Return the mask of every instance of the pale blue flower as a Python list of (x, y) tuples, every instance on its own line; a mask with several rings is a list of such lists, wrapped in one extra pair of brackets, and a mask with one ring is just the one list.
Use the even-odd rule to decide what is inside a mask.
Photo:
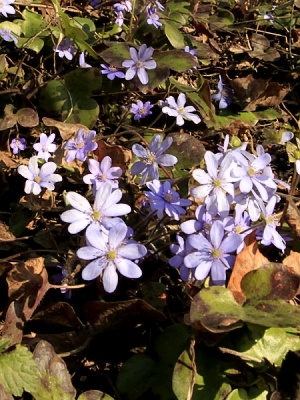
[(132, 5), (131, 1), (127, 0), (125, 0), (118, 3), (115, 3), (113, 6), (115, 11), (118, 12), (122, 11), (131, 12), (132, 10)]
[(181, 279), (184, 281), (188, 281), (190, 279), (192, 270), (191, 268), (187, 268), (185, 264), (184, 265), (184, 260), (185, 256), (191, 253), (196, 250), (188, 243), (189, 242), (184, 240), (181, 236), (178, 235), (176, 236), (178, 244), (172, 244), (170, 245), (170, 249), (174, 256), (169, 259), (169, 263), (172, 267), (180, 269), (179, 270)]
[(194, 56), (196, 55), (197, 51), (197, 49), (196, 48), (190, 49), (190, 48), (189, 46), (185, 46), (184, 50), (185, 52), (190, 54)]
[(101, 71), (102, 74), (107, 75), (107, 78), (110, 80), (114, 80), (116, 77), (121, 79), (125, 77), (125, 74), (116, 67), (111, 65), (109, 66), (104, 64), (100, 64), (103, 69)]
[(73, 161), (76, 159), (82, 162), (86, 160), (87, 156), (90, 151), (94, 151), (99, 145), (93, 141), (96, 135), (96, 131), (92, 131), (86, 132), (82, 129), (79, 129), (76, 134), (74, 140), (72, 139), (68, 140), (66, 144), (63, 147), (67, 152), (65, 156), (65, 159), (68, 163)]
[(132, 103), (131, 107), (130, 112), (134, 114), (134, 120), (140, 120), (140, 119), (152, 114), (151, 109), (152, 107), (153, 109), (153, 105), (148, 101), (144, 103), (140, 100), (138, 100), (136, 104), (134, 103)]
[(163, 154), (171, 145), (173, 141), (172, 137), (168, 137), (162, 141), (162, 137), (160, 135), (156, 135), (151, 141), (148, 148), (143, 147), (139, 144), (135, 144), (132, 146), (132, 150), (135, 155), (142, 160), (134, 163), (131, 168), (131, 174), (135, 175), (142, 174), (142, 179), (140, 183), (142, 185), (144, 184), (149, 176), (150, 180), (159, 179), (158, 166), (174, 166), (178, 161), (176, 157), (172, 155), (168, 154)]
[(138, 51), (134, 48), (130, 46), (130, 54), (132, 59), (123, 61), (122, 66), (128, 68), (125, 75), (125, 80), (129, 80), (133, 79), (136, 74), (142, 84), (147, 84), (149, 80), (148, 73), (147, 75), (146, 69), (155, 69), (157, 64), (156, 65), (156, 61), (151, 59), (152, 55), (153, 55), (154, 49), (151, 47), (148, 48), (146, 44), (142, 44)]
[(24, 138), (16, 138), (12, 139), (12, 140), (10, 144), (11, 149), (12, 147), (13, 154), (17, 154), (25, 149), (26, 149), (26, 139)]
[(281, 143), (285, 143), (293, 139), (294, 137), (294, 133), (290, 131), (284, 131), (282, 134), (280, 141)]
[(228, 198), (228, 193), (233, 200), (234, 196), (234, 187), (233, 182), (236, 180), (231, 177), (230, 173), (234, 164), (230, 153), (226, 154), (219, 167), (218, 162), (218, 157), (210, 151), (206, 151), (204, 158), (206, 162), (207, 173), (202, 169), (195, 169), (192, 174), (194, 179), (201, 185), (191, 189), (191, 195), (196, 198), (204, 199), (208, 212), (213, 216), (218, 213), (223, 217), (228, 215), (231, 203)]
[(83, 230), (90, 225), (97, 225), (104, 230), (108, 230), (115, 224), (122, 222), (121, 218), (115, 218), (128, 214), (131, 210), (131, 206), (119, 202), (122, 196), (121, 190), (117, 189), (113, 190), (112, 185), (108, 182), (104, 182), (96, 192), (94, 204), (91, 206), (88, 200), (81, 195), (75, 192), (68, 192), (66, 198), (73, 208), (62, 213), (61, 218), (65, 223), (70, 223), (68, 230), (71, 234), (75, 234)]
[(6, 29), (0, 29), (0, 35), (2, 39), (9, 42), (13, 41), (16, 45), (18, 43), (18, 39), (12, 34), (10, 29)]
[(116, 24), (121, 28), (124, 23), (124, 17), (125, 19), (123, 11), (115, 11), (116, 16), (115, 23)]
[(41, 133), (40, 137), (40, 141), (34, 144), (33, 148), (38, 152), (37, 157), (46, 161), (52, 156), (50, 153), (54, 153), (56, 151), (57, 147), (53, 142), (55, 139), (55, 135), (54, 133), (49, 135), (49, 138), (45, 133)]
[(221, 221), (218, 220), (213, 222), (208, 238), (207, 238), (201, 233), (188, 236), (188, 243), (197, 250), (185, 256), (184, 263), (187, 268), (196, 268), (194, 273), (196, 280), (204, 280), (209, 274), (211, 279), (209, 284), (222, 285), (226, 282), (226, 270), (232, 268), (234, 260), (233, 254), (244, 240), (239, 234), (234, 233), (224, 238), (224, 228)]
[(81, 248), (77, 251), (77, 256), (82, 259), (87, 260), (92, 260), (84, 269), (81, 277), (85, 280), (92, 280), (101, 275), (103, 282), (104, 290), (109, 293), (115, 292), (118, 282), (118, 276), (117, 271), (127, 278), (138, 278), (142, 275), (142, 271), (135, 261), (145, 256), (147, 252), (146, 247), (135, 242), (129, 242), (126, 240), (127, 230), (127, 226), (121, 222), (111, 228), (107, 235), (101, 231), (95, 224), (87, 233), (88, 246)]
[(112, 167), (112, 160), (110, 156), (105, 156), (100, 163), (97, 160), (91, 159), (88, 160), (88, 166), (90, 173), (83, 177), (83, 181), (87, 184), (93, 185), (93, 193), (95, 194), (98, 189), (106, 182), (110, 183), (113, 188), (118, 188), (119, 184), (118, 180), (122, 174), (122, 169), (119, 167)]
[(212, 95), (212, 100), (214, 101), (218, 101), (219, 103), (219, 109), (225, 109), (232, 103), (233, 97), (233, 92), (231, 88), (223, 84), (222, 78), (220, 74), (219, 76), (218, 89), (219, 90), (217, 94)]
[(79, 64), (80, 68), (91, 68), (91, 65), (87, 63), (86, 64), (85, 58), (85, 54), (82, 52), (79, 57)]
[(179, 221), (181, 215), (186, 214), (186, 211), (183, 207), (191, 206), (192, 202), (187, 199), (181, 199), (178, 193), (174, 190), (172, 188), (170, 181), (161, 182), (156, 179), (146, 184), (149, 190), (143, 193), (149, 198), (151, 210), (156, 212), (158, 218), (162, 219), (165, 214), (174, 219)]
[[(226, 232), (229, 232), (229, 237), (231, 233), (235, 233), (240, 234), (243, 239), (252, 232), (252, 229), (250, 229), (251, 221), (249, 214), (245, 211), (243, 209), (239, 204), (236, 204), (235, 209), (235, 213), (234, 217), (228, 217), (224, 218), (223, 223), (224, 228)], [(245, 245), (243, 241), (240, 246), (237, 249), (237, 253), (238, 253), (243, 249)]]
[(57, 52), (60, 58), (66, 57), (69, 61), (73, 59), (73, 57), (77, 51), (74, 45), (74, 43), (73, 39), (69, 38), (63, 38), (60, 43), (56, 46), (53, 47), (54, 52)]
[(38, 166), (38, 156), (30, 157), (28, 166), (23, 165), (19, 166), (17, 170), (20, 175), (27, 179), (25, 184), (25, 188), (24, 190), (26, 194), (34, 193), (32, 194), (36, 195), (41, 193), (42, 187), (50, 190), (54, 190), (54, 184), (63, 180), (60, 174), (54, 174), (55, 169), (56, 171), (57, 165), (53, 162), (48, 162), (44, 163), (40, 169)]
[(189, 219), (189, 220), (182, 223), (181, 222), (180, 228), (182, 232), (189, 235), (190, 234), (196, 233), (201, 231), (204, 235), (208, 234), (210, 230), (213, 219), (212, 215), (207, 212), (205, 204), (198, 206), (195, 212), (195, 219)]
[(166, 100), (168, 105), (162, 108), (162, 112), (167, 114), (170, 116), (176, 117), (176, 124), (180, 126), (184, 125), (184, 120), (192, 121), (196, 124), (200, 123), (201, 120), (199, 116), (193, 113), (197, 110), (192, 106), (188, 106), (184, 107), (186, 101), (186, 97), (184, 93), (180, 93), (176, 102), (173, 96), (169, 96)]
[(12, 4), (16, 1), (14, 0), (1, 0), (0, 5), (0, 12), (3, 16), (7, 18), (9, 16), (6, 14), (15, 14), (15, 9), (10, 5)]

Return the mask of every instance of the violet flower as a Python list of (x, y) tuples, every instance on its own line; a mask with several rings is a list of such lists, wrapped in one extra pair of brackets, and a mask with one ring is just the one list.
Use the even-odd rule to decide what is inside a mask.
[(116, 3), (113, 5), (115, 12), (119, 12), (122, 11), (131, 12), (132, 10), (132, 5), (131, 1), (127, 0), (125, 0), (118, 3)]
[(109, 66), (104, 64), (100, 64), (103, 69), (101, 71), (102, 74), (107, 75), (107, 77), (109, 80), (113, 80), (117, 77), (118, 78), (124, 78), (125, 76), (125, 74), (116, 67), (111, 65)]
[(187, 268), (196, 268), (194, 273), (196, 280), (204, 280), (209, 274), (211, 279), (210, 283), (216, 285), (223, 285), (226, 280), (226, 270), (232, 268), (234, 259), (231, 253), (235, 252), (244, 239), (238, 234), (234, 233), (224, 238), (224, 228), (221, 221), (218, 220), (213, 222), (208, 239), (202, 233), (190, 235), (187, 240), (192, 247), (196, 249), (196, 251), (184, 257), (184, 263)]
[(70, 139), (63, 147), (67, 152), (65, 156), (65, 159), (68, 163), (73, 161), (76, 159), (82, 162), (86, 160), (87, 156), (90, 151), (94, 151), (99, 145), (93, 141), (96, 135), (96, 131), (92, 131), (86, 132), (82, 129), (79, 129), (76, 134), (74, 140)]
[(14, 0), (1, 0), (0, 5), (0, 12), (3, 16), (7, 18), (9, 16), (6, 14), (15, 14), (15, 9), (9, 4), (12, 4), (16, 1)]
[(117, 18), (115, 20), (115, 24), (117, 24), (121, 28), (124, 23), (124, 17), (125, 19), (123, 11), (115, 11), (116, 16)]
[(192, 106), (188, 106), (184, 107), (184, 106), (186, 102), (186, 97), (184, 93), (180, 93), (177, 100), (177, 104), (173, 96), (169, 96), (166, 100), (168, 105), (162, 108), (162, 112), (167, 114), (170, 116), (176, 117), (176, 124), (180, 126), (184, 125), (184, 120), (188, 120), (193, 122), (196, 124), (200, 123), (201, 120), (199, 116), (192, 113), (197, 110)]
[(163, 25), (162, 24), (159, 20), (159, 17), (156, 11), (156, 8), (151, 5), (149, 5), (145, 8), (147, 9), (147, 16), (148, 14), (147, 22), (149, 25), (153, 25), (156, 28), (158, 28)]
[(184, 260), (185, 256), (191, 253), (196, 250), (188, 243), (189, 242), (184, 240), (181, 236), (178, 235), (176, 236), (178, 244), (171, 244), (170, 249), (174, 256), (169, 259), (169, 263), (172, 267), (180, 269), (179, 270), (181, 279), (186, 282), (187, 281), (188, 281), (191, 276), (191, 272), (193, 271), (191, 268), (187, 268), (184, 262)]
[(62, 181), (62, 177), (58, 174), (54, 174), (55, 169), (56, 171), (57, 165), (53, 162), (48, 162), (44, 163), (40, 169), (38, 166), (38, 156), (30, 157), (28, 166), (23, 165), (19, 166), (17, 170), (20, 175), (27, 179), (25, 184), (25, 188), (24, 190), (26, 194), (32, 193), (35, 195), (39, 195), (43, 187), (50, 190), (54, 190), (54, 183)]
[(46, 161), (52, 156), (50, 153), (54, 153), (56, 151), (57, 147), (53, 142), (55, 139), (55, 135), (54, 133), (49, 135), (49, 138), (45, 133), (41, 133), (40, 138), (40, 142), (34, 143), (33, 148), (38, 152), (37, 157)]
[(172, 155), (168, 154), (163, 154), (171, 145), (173, 141), (172, 137), (168, 137), (162, 141), (162, 137), (160, 135), (156, 135), (151, 141), (148, 148), (143, 147), (139, 144), (134, 144), (132, 147), (132, 151), (135, 155), (141, 159), (141, 160), (134, 163), (131, 168), (131, 174), (136, 175), (141, 174), (142, 178), (140, 184), (143, 185), (146, 181), (149, 175), (151, 180), (159, 179), (158, 166), (174, 166), (178, 161), (176, 157)]
[(233, 92), (231, 88), (223, 84), (222, 78), (220, 74), (219, 76), (218, 88), (219, 92), (211, 96), (213, 101), (218, 101), (219, 103), (219, 109), (225, 109), (232, 103), (233, 99)]
[(12, 34), (10, 29), (6, 29), (0, 29), (0, 35), (2, 39), (9, 42), (13, 41), (16, 45), (18, 43), (18, 39)]
[(11, 149), (12, 147), (13, 154), (17, 154), (25, 149), (26, 149), (26, 139), (24, 138), (16, 138), (12, 139), (12, 140), (10, 144)]
[(190, 49), (190, 48), (189, 46), (185, 46), (184, 50), (185, 52), (190, 54), (194, 56), (196, 56), (197, 50), (196, 48)]
[(66, 57), (69, 61), (73, 59), (73, 57), (77, 51), (74, 45), (74, 43), (73, 39), (69, 38), (63, 38), (59, 44), (53, 47), (54, 52), (57, 52), (60, 58)]
[(118, 224), (123, 221), (119, 218), (114, 218), (127, 214), (131, 211), (131, 207), (126, 204), (118, 204), (122, 196), (121, 190), (117, 189), (113, 190), (112, 185), (108, 182), (104, 182), (96, 192), (94, 204), (91, 206), (88, 200), (81, 195), (75, 192), (68, 192), (66, 198), (73, 208), (62, 213), (61, 216), (62, 221), (69, 223), (68, 231), (72, 234), (76, 234), (92, 224), (100, 226), (100, 229), (109, 230), (114, 224)]
[(151, 60), (154, 50), (151, 46), (148, 48), (146, 44), (142, 44), (138, 51), (134, 48), (130, 46), (130, 54), (132, 59), (123, 61), (122, 66), (128, 68), (125, 75), (125, 80), (129, 80), (133, 79), (136, 74), (142, 84), (147, 84), (149, 80), (148, 73), (147, 75), (146, 69), (155, 69), (157, 65), (155, 60)]
[(149, 190), (143, 193), (149, 198), (151, 210), (156, 212), (158, 218), (162, 219), (165, 213), (170, 217), (175, 219), (175, 220), (179, 221), (181, 215), (186, 214), (186, 211), (183, 207), (191, 206), (192, 202), (187, 199), (181, 199), (179, 195), (176, 191), (172, 189), (170, 181), (166, 181), (163, 183), (156, 179), (146, 184)]
[(138, 278), (142, 275), (142, 271), (135, 261), (145, 256), (147, 252), (146, 247), (138, 243), (126, 241), (127, 226), (122, 222), (111, 228), (107, 235), (100, 231), (98, 227), (94, 225), (87, 233), (88, 246), (81, 248), (77, 251), (77, 256), (82, 259), (87, 260), (94, 260), (87, 264), (82, 273), (83, 280), (92, 280), (102, 275), (104, 290), (109, 293), (115, 292), (118, 282), (118, 276), (117, 271), (127, 278)]
[(205, 236), (209, 233), (213, 220), (213, 219), (212, 215), (207, 212), (205, 204), (198, 206), (195, 212), (195, 219), (190, 219), (181, 223), (180, 228), (181, 229), (183, 233), (190, 235), (191, 234), (196, 233), (201, 231)]
[(112, 167), (112, 160), (109, 156), (105, 156), (100, 163), (97, 160), (91, 159), (88, 160), (88, 166), (90, 173), (83, 177), (83, 181), (87, 184), (93, 185), (93, 190), (94, 196), (97, 191), (104, 182), (109, 182), (113, 188), (118, 188), (119, 184), (118, 180), (122, 174), (122, 169), (119, 167)]
[(140, 100), (138, 100), (136, 104), (134, 103), (132, 103), (131, 107), (130, 112), (134, 114), (134, 120), (140, 120), (140, 119), (152, 114), (152, 112), (150, 111), (153, 106), (149, 101), (148, 101), (144, 103)]

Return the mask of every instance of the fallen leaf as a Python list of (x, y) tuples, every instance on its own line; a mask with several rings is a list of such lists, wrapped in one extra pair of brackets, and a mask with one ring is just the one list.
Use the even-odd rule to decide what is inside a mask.
[[(292, 251), (291, 251), (289, 255), (283, 260), (283, 265), (285, 266), (290, 270), (299, 276), (300, 276), (300, 253)], [(300, 289), (299, 287), (297, 294), (300, 294)]]
[(252, 36), (251, 42), (253, 49), (252, 51), (248, 52), (249, 56), (252, 57), (256, 58), (261, 59), (268, 62), (272, 62), (279, 58), (280, 58), (280, 53), (274, 48), (270, 47), (270, 43), (268, 39), (263, 35), (258, 34), (254, 33)]
[(252, 233), (245, 238), (245, 246), (243, 250), (237, 255), (231, 276), (229, 280), (228, 287), (231, 291), (235, 299), (239, 303), (243, 303), (246, 299), (242, 291), (241, 286), (241, 281), (244, 276), (250, 271), (260, 268), (262, 265), (270, 263), (268, 259), (262, 255), (258, 248), (256, 237), (255, 233)]
[(124, 174), (127, 169), (127, 165), (130, 163), (132, 155), (131, 156), (131, 151), (119, 145), (110, 145), (103, 141), (100, 141), (96, 143), (98, 143), (98, 147), (94, 152), (99, 162), (106, 156), (107, 156), (111, 157), (112, 161), (112, 166), (116, 167), (120, 167), (122, 170)]
[(19, 110), (18, 110), (16, 114), (18, 124), (24, 127), (34, 127), (38, 125), (39, 123), (39, 118), (37, 112), (31, 108), (23, 108)]
[(71, 124), (63, 122), (58, 121), (50, 118), (44, 117), (42, 120), (45, 125), (48, 126), (52, 126), (57, 128), (63, 140), (67, 140), (69, 139), (76, 134), (79, 129), (82, 129), (87, 132), (90, 130), (85, 126), (81, 124)]
[(285, 214), (285, 220), (290, 227), (298, 238), (300, 238), (300, 212), (298, 208), (294, 202), (290, 197), (288, 200), (288, 205)]

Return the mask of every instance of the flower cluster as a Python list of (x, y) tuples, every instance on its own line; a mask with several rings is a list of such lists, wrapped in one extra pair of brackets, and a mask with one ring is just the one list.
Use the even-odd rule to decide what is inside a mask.
[(286, 246), (285, 241), (277, 230), (279, 222), (274, 210), (279, 198), (276, 193), (278, 183), (270, 167), (271, 158), (259, 144), (256, 149), (257, 155), (252, 154), (246, 150), (247, 143), (233, 149), (229, 149), (229, 139), (227, 135), (223, 146), (217, 154), (207, 151), (204, 157), (207, 169), (195, 169), (192, 174), (194, 179), (200, 185), (191, 189), (191, 195), (202, 202), (195, 212), (195, 218), (181, 223), (180, 228), (184, 236), (177, 235), (178, 245), (172, 245), (171, 250), (174, 255), (170, 260), (170, 265), (179, 269), (182, 279), (187, 280), (192, 277), (200, 281), (210, 275), (210, 284), (224, 284), (226, 279), (226, 270), (233, 267), (235, 254), (242, 250), (244, 244), (243, 240), (251, 231), (255, 231), (258, 240), (265, 245), (272, 244), (283, 252)]
[(85, 161), (89, 152), (94, 151), (98, 147), (97, 143), (93, 141), (96, 135), (96, 131), (92, 131), (86, 132), (82, 129), (79, 129), (74, 139), (68, 140), (64, 146), (64, 149), (67, 150), (65, 157), (67, 163), (74, 161), (76, 159), (80, 161)]

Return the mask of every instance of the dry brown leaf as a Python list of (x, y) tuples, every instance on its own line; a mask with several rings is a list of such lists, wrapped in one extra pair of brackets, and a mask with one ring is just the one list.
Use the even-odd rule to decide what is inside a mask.
[[(287, 269), (300, 276), (300, 253), (292, 251), (291, 251), (289, 255), (283, 260), (283, 265), (288, 268)], [(299, 287), (297, 295), (298, 294), (300, 294), (300, 289)]]
[(130, 162), (131, 158), (131, 151), (119, 145), (110, 145), (103, 141), (100, 141), (96, 143), (98, 143), (98, 147), (94, 152), (99, 162), (106, 156), (110, 156), (112, 160), (112, 165), (115, 167), (119, 167), (122, 169), (123, 173), (126, 171), (128, 163)]
[(300, 212), (298, 208), (292, 199), (288, 198), (288, 205), (285, 214), (285, 219), (288, 224), (298, 238), (300, 238)]
[(63, 122), (58, 121), (50, 118), (44, 117), (42, 120), (45, 125), (48, 126), (56, 127), (58, 129), (61, 136), (63, 140), (68, 140), (73, 136), (76, 134), (79, 129), (82, 129), (87, 132), (90, 130), (85, 126), (80, 124), (71, 124)]
[(258, 248), (255, 233), (252, 233), (245, 238), (245, 248), (237, 255), (231, 276), (228, 285), (228, 289), (230, 289), (233, 294), (235, 299), (238, 303), (242, 303), (245, 301), (245, 297), (241, 289), (241, 281), (244, 276), (251, 271), (260, 268), (262, 265), (270, 263), (268, 259), (262, 255)]

